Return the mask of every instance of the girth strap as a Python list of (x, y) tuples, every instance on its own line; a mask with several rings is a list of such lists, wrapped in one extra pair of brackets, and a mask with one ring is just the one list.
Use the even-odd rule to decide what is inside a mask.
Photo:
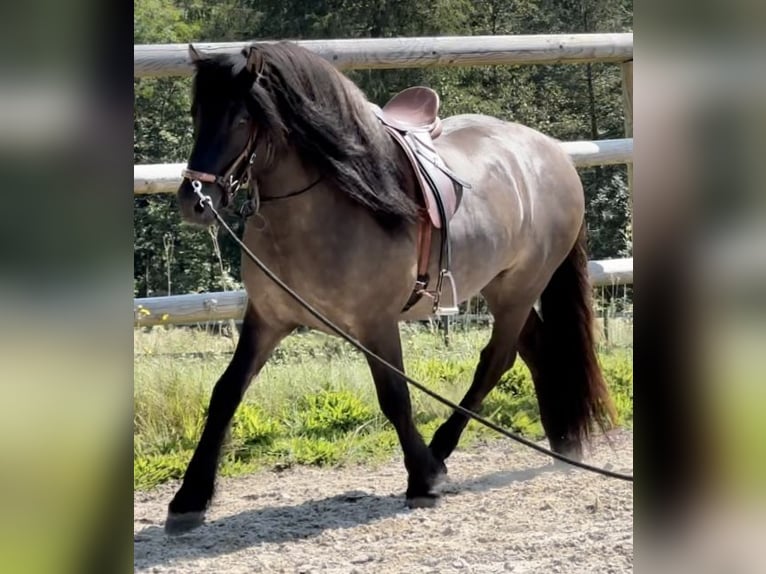
[(429, 294), (426, 290), (430, 280), (428, 269), (430, 255), (432, 232), (432, 225), (426, 213), (421, 217), (418, 229), (418, 258), (417, 277), (415, 285), (410, 297), (401, 312), (406, 312), (420, 300), (424, 294)]

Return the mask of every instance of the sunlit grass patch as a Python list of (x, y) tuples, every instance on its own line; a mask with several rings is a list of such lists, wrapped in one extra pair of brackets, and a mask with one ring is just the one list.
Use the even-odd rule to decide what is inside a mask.
[[(228, 477), (258, 469), (302, 465), (324, 466), (378, 463), (399, 455), (399, 444), (394, 429), (382, 415), (366, 360), (345, 342), (316, 333), (300, 333), (286, 339), (247, 392), (234, 418), (221, 459), (220, 474)], [(149, 333), (136, 331), (136, 348), (145, 350), (135, 358), (134, 409), (134, 487), (143, 490), (182, 477), (203, 428), (211, 390), (231, 358), (220, 353), (233, 348), (232, 340), (187, 329), (157, 329)], [(489, 338), (489, 328), (452, 331), (449, 347), (439, 335), (419, 327), (403, 326), (402, 333), (406, 370), (412, 377), (457, 403), (472, 381), (480, 350)], [(506, 428), (535, 439), (543, 438), (533, 383), (527, 367), (519, 360), (484, 402), (481, 413)], [(629, 349), (613, 349), (600, 354), (601, 364), (618, 410), (621, 425), (632, 425), (633, 360)], [(413, 388), (411, 392), (415, 421), (427, 442), (451, 411), (447, 407)], [(497, 436), (474, 421), (467, 427), (460, 444), (465, 447), (477, 439)], [(217, 355), (199, 355), (199, 351), (217, 350)]]

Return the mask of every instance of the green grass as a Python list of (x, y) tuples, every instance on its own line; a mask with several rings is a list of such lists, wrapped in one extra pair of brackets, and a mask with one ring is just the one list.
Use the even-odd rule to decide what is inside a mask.
[[(395, 431), (381, 414), (367, 364), (358, 352), (342, 341), (315, 333), (296, 334), (285, 340), (248, 390), (234, 418), (220, 466), (222, 476), (232, 476), (257, 469), (303, 465), (375, 464), (389, 459), (399, 448)], [(147, 489), (169, 480), (181, 478), (203, 428), (210, 391), (231, 357), (220, 354), (234, 349), (233, 340), (198, 331), (162, 328), (135, 332), (134, 397), (134, 488)], [(407, 373), (434, 390), (458, 403), (471, 381), (480, 350), (489, 338), (489, 328), (453, 330), (448, 348), (440, 335), (419, 327), (407, 326), (401, 328)], [(485, 401), (481, 412), (501, 425), (531, 438), (543, 438), (532, 379), (520, 359)], [(632, 350), (624, 348), (601, 351), (602, 366), (616, 404), (622, 425), (632, 426)], [(413, 388), (411, 392), (416, 423), (428, 441), (448, 413), (449, 409)], [(472, 421), (461, 439), (462, 447), (495, 434)], [(202, 352), (217, 353), (204, 357), (167, 354)]]

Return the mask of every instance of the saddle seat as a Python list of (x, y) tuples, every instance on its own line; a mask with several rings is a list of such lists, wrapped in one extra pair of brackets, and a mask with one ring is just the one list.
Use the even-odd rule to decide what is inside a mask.
[[(442, 134), (441, 122), (438, 116), (440, 101), (438, 94), (428, 87), (416, 86), (405, 89), (394, 96), (381, 108), (373, 104), (373, 110), (387, 131), (398, 144), (410, 163), (424, 206), (424, 212), (418, 232), (418, 267), (416, 284), (412, 295), (402, 311), (407, 311), (426, 293), (434, 299), (434, 312), (443, 315), (457, 313), (457, 292), (450, 270), (449, 223), (459, 206), (463, 188), (469, 189), (470, 185), (453, 173), (440, 156), (432, 142)], [(428, 273), (432, 228), (441, 229), (440, 240), (439, 275), (435, 292), (426, 291), (430, 279)], [(442, 283), (446, 277), (451, 287), (451, 306), (440, 306)]]
[(438, 138), (441, 133), (441, 122), (438, 116), (440, 101), (438, 94), (430, 88), (415, 86), (403, 90), (391, 98), (382, 109), (384, 123), (402, 131), (427, 131), (430, 135), (432, 140)]

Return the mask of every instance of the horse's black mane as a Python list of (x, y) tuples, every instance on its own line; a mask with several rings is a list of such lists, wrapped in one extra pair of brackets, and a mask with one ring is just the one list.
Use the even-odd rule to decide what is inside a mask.
[(287, 42), (259, 44), (257, 50), (263, 61), (262, 74), (257, 81), (246, 65), (246, 54), (208, 56), (196, 63), (195, 92), (194, 100), (224, 104), (226, 100), (245, 98), (259, 130), (267, 133), (276, 149), (289, 145), (298, 151), (303, 160), (317, 167), (325, 177), (333, 180), (339, 190), (355, 201), (374, 211), (378, 219), (389, 229), (416, 217), (417, 206), (402, 190), (403, 178), (401, 168), (396, 162), (393, 143), (370, 112), (369, 105), (361, 90), (322, 58), (298, 45)]

